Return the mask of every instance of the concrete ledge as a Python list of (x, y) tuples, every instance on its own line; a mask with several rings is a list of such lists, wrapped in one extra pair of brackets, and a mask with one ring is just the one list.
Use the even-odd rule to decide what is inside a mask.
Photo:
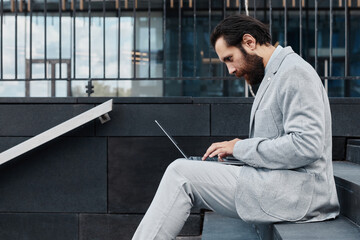
[(299, 224), (295, 223), (290, 223), (274, 224), (274, 233), (273, 240), (295, 240), (306, 239), (329, 240), (340, 240), (338, 239), (355, 240), (360, 239), (360, 228), (348, 219), (344, 217), (339, 217), (338, 219), (321, 222), (311, 223), (303, 223)]
[(253, 225), (246, 223), (240, 219), (231, 218), (222, 216), (216, 213), (210, 212), (206, 212), (204, 220), (204, 224), (202, 236), (202, 240), (236, 240), (240, 239), (249, 240), (259, 240), (257, 233)]
[(356, 139), (351, 139), (350, 141), (349, 139), (346, 149), (346, 160), (355, 163), (360, 164), (360, 140)]

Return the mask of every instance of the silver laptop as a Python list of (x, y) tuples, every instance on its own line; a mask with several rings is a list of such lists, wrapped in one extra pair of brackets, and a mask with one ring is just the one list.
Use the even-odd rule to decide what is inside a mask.
[[(184, 151), (179, 147), (177, 143), (172, 137), (162, 126), (156, 119), (155, 122), (165, 134), (171, 141), (184, 157), (185, 159), (192, 160), (197, 160), (201, 161), (203, 157), (199, 156), (190, 156), (186, 155)], [(241, 161), (235, 158), (229, 157), (224, 158), (224, 161), (219, 161), (217, 157), (209, 157), (204, 161), (211, 161), (218, 162), (223, 164), (234, 165), (238, 165), (240, 166), (245, 164)]]

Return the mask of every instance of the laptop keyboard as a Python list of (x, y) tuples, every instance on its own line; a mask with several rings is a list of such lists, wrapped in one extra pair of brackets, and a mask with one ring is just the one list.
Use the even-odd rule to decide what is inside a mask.
[[(243, 166), (244, 164), (244, 162), (238, 160), (233, 158), (225, 158), (224, 161), (219, 161), (217, 157), (208, 157), (205, 161), (219, 162), (224, 164), (229, 165)], [(201, 161), (202, 159), (202, 157), (198, 156), (191, 156), (187, 159), (192, 160), (196, 160)]]
[[(202, 159), (202, 157), (198, 156), (191, 156), (190, 155), (189, 160), (197, 160), (201, 161)], [(218, 158), (216, 157), (209, 157), (204, 161), (218, 161)]]

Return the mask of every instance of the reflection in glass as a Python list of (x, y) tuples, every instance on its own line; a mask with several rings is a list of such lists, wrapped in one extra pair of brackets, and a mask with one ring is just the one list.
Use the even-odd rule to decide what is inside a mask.
[[(20, 82), (0, 82), (0, 96), (24, 96), (26, 90), (30, 90), (30, 96), (68, 96), (66, 78), (71, 74), (72, 96), (87, 96), (85, 87), (89, 78), (93, 80), (95, 91), (94, 96), (244, 96), (244, 79), (230, 79), (225, 65), (220, 62), (209, 41), (210, 32), (225, 16), (236, 13), (240, 10), (244, 13), (244, 1), (190, 1), (166, 1), (166, 12), (163, 12), (163, 1), (136, 1), (121, 1), (120, 27), (118, 12), (113, 1), (93, 1), (91, 11), (91, 34), (89, 35), (89, 17), (86, 7), (81, 11), (77, 3), (75, 20), (71, 11), (63, 11), (61, 18), (61, 37), (59, 32), (60, 20), (58, 9), (58, 1), (48, 1), (48, 9), (46, 18), (39, 0), (34, 6), (32, 16), (32, 32), (30, 33), (30, 18), (28, 12), (18, 13), (17, 26), (15, 26), (15, 14), (10, 12), (10, 0), (4, 0), (3, 31), (3, 81), (15, 78), (15, 67), (17, 63), (17, 76)], [(350, 76), (360, 76), (360, 52), (360, 31), (359, 7), (353, 0), (349, 10), (349, 36), (345, 37), (345, 6), (344, 1), (333, 0), (333, 26), (332, 45), (333, 51), (332, 76), (343, 77), (345, 73), (345, 41), (349, 41), (349, 67), (348, 71)], [(299, 17), (299, 1), (272, 0), (272, 22), (273, 44), (285, 45), (284, 2), (287, 7), (287, 21), (286, 38), (288, 43), (298, 54), (300, 49)], [(330, 21), (329, 1), (318, 1), (318, 74), (324, 77), (326, 65), (330, 63)], [(302, 57), (314, 66), (315, 62), (315, 14), (313, 1), (304, 1), (302, 20)], [(329, 96), (360, 96), (360, 80), (339, 80), (329, 80)], [(254, 1), (249, 4), (249, 14), (268, 24), (269, 20), (269, 3), (265, 1)], [(25, 89), (24, 80), (29, 77), (30, 69), (34, 80), (30, 85), (30, 89)], [(52, 92), (51, 78), (57, 79), (55, 86), (56, 92)], [(26, 59), (30, 59), (30, 47), (33, 64), (26, 67)], [(102, 10), (102, 2), (106, 2), (105, 22)], [(17, 62), (15, 62), (15, 46), (17, 46)], [(17, 43), (14, 32), (17, 27)], [(62, 60), (61, 69), (59, 62), (60, 56)], [(162, 40), (166, 37), (166, 47)], [(327, 66), (329, 76), (331, 66)], [(92, 42), (89, 50), (89, 37)], [(33, 38), (30, 46), (30, 34)], [(211, 12), (208, 8), (211, 3)], [(72, 64), (70, 69), (67, 64)]]
[(90, 50), (91, 58), (91, 78), (102, 78), (103, 76), (104, 71), (103, 66), (104, 55), (103, 48), (103, 29), (104, 27), (103, 18), (98, 16), (92, 16), (91, 19), (91, 52)]
[(6, 79), (14, 79), (15, 77), (15, 34), (13, 30), (14, 28), (15, 30), (15, 18), (12, 16), (6, 15), (8, 16), (4, 16), (3, 21), (3, 33), (7, 33), (9, 34), (4, 34), (3, 51), (3, 78)]
[(75, 28), (76, 34), (75, 38), (76, 46), (75, 58), (76, 62), (76, 68), (75, 70), (76, 74), (75, 78), (89, 78), (89, 20), (87, 16), (77, 16), (76, 19), (76, 30)]

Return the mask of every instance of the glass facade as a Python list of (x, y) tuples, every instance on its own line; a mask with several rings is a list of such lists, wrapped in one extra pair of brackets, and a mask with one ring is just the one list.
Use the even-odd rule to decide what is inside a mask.
[(212, 97), (227, 96), (248, 96), (248, 90), (244, 80), (229, 75), (225, 66), (218, 59), (209, 41), (211, 31), (221, 19), (231, 14), (239, 13), (253, 16), (269, 25), (274, 45), (290, 46), (315, 68), (323, 80), (330, 97), (360, 97), (360, 0), (330, 0), (326, 1), (294, 0), (261, 1), (227, 0), (220, 1), (210, 0), (82, 0), (0, 0), (0, 97), (46, 97), (87, 96), (86, 86), (90, 80), (95, 92), (90, 96), (133, 96), (139, 97), (162, 96), (208, 96)]

